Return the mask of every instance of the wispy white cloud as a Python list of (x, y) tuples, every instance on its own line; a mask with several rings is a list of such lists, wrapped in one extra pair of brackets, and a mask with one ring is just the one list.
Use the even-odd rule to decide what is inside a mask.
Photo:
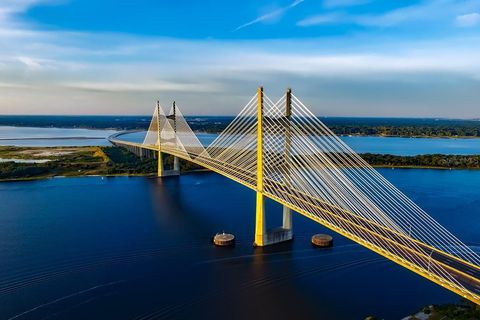
[(32, 86), (24, 84), (16, 83), (14, 83), (0, 82), (0, 88), (13, 89), (31, 89), (32, 87)]
[(191, 83), (167, 81), (153, 81), (131, 82), (121, 82), (109, 81), (99, 82), (89, 81), (87, 82), (68, 82), (63, 84), (64, 87), (76, 89), (95, 91), (110, 92), (156, 92), (166, 91), (175, 92), (215, 92), (221, 89), (221, 84), (217, 83)]
[(476, 12), (472, 13), (457, 16), (456, 18), (456, 22), (458, 26), (463, 27), (472, 27), (476, 26), (480, 24), (480, 14)]
[(63, 0), (2, 0), (0, 3), (0, 25), (8, 23), (12, 15), (23, 12), (30, 8), (38, 5), (47, 4), (58, 3)]
[(42, 68), (42, 64), (36, 59), (24, 56), (20, 56), (22, 57), (17, 57), (18, 60), (30, 69), (35, 70), (41, 69)]
[(7, 13), (21, 12), (34, 5), (47, 2), (47, 0), (3, 0), (0, 4), (0, 12)]
[[(431, 22), (439, 22), (448, 23), (457, 17), (457, 23), (463, 24), (476, 23), (476, 14), (463, 16), (466, 11), (469, 12), (480, 9), (480, 0), (468, 0), (464, 1), (448, 0), (425, 0), (415, 5), (405, 6), (382, 13), (368, 14), (350, 14), (342, 12), (337, 12), (315, 15), (304, 18), (297, 23), (298, 26), (309, 26), (329, 24), (351, 24), (372, 27), (390, 27), (413, 22), (420, 22), (424, 23)], [(457, 15), (461, 17), (459, 22)]]
[[(34, 98), (40, 103), (48, 106), (51, 113), (61, 113), (61, 106), (68, 107), (69, 112), (110, 113), (149, 113), (150, 102), (161, 92), (163, 98), (182, 99), (188, 107), (185, 113), (197, 113), (201, 110), (218, 114), (233, 113), (243, 100), (241, 95), (248, 95), (254, 87), (260, 83), (270, 87), (301, 84), (300, 88), (314, 86), (320, 83), (370, 83), (381, 77), (395, 84), (403, 79), (423, 79), (429, 75), (440, 73), (477, 82), (480, 71), (480, 57), (475, 53), (480, 50), (478, 38), (446, 40), (441, 38), (436, 42), (407, 41), (403, 43), (389, 42), (373, 38), (359, 38), (346, 42), (340, 39), (325, 42), (318, 39), (254, 40), (237, 42), (226, 40), (188, 40), (161, 38), (140, 38), (129, 35), (61, 32), (55, 31), (31, 31), (13, 35), (6, 41), (0, 40), (0, 62), (3, 66), (0, 75), (0, 112), (9, 112), (11, 104), (19, 107), (14, 110), (31, 110), (29, 101)], [(226, 97), (218, 102), (218, 109), (204, 104), (213, 97)], [(200, 102), (198, 95), (210, 93), (210, 98)], [(315, 89), (308, 93), (315, 102)]]
[(277, 18), (281, 16), (287, 11), (295, 7), (305, 1), (306, 0), (296, 0), (289, 5), (285, 7), (274, 10), (268, 13), (262, 15), (248, 22), (237, 27), (234, 31), (237, 31), (246, 27), (262, 22), (270, 20)]

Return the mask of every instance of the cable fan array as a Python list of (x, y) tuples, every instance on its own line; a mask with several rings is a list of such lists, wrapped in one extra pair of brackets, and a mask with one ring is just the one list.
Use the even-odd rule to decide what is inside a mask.
[[(452, 289), (475, 301), (480, 301), (480, 257), (431, 217), (367, 163), (330, 130), (295, 96), (284, 96), (275, 103), (264, 94), (261, 103), (263, 107), (262, 127), (263, 183), (263, 194), (291, 208), (406, 267)], [(162, 151), (199, 164), (256, 190), (257, 168), (257, 142), (259, 97), (255, 95), (220, 135), (206, 149), (200, 142), (179, 110), (174, 107), (166, 116), (158, 105), (143, 145), (158, 146)], [(287, 103), (291, 112), (286, 113)]]
[[(274, 103), (266, 96), (264, 119), (264, 194), (282, 202), (293, 204), (293, 209), (301, 212), (325, 225), (330, 226), (362, 244), (368, 243), (370, 248), (375, 247), (385, 255), (393, 255), (405, 264), (438, 277), (439, 281), (447, 281), (461, 291), (467, 293), (471, 291), (479, 293), (479, 256), (449, 232), (390, 183), (332, 132), (292, 94), (291, 103), (291, 117), (285, 117), (286, 96)], [(461, 265), (461, 270), (456, 269)]]

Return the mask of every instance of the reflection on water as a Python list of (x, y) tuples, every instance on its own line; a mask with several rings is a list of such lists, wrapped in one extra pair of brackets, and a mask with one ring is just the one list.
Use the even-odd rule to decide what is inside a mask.
[[(174, 318), (179, 319), (240, 319), (265, 317), (283, 319), (361, 319), (370, 314), (389, 319), (398, 319), (428, 304), (458, 301), (458, 297), (336, 234), (334, 247), (324, 250), (311, 248), (309, 240), (313, 233), (332, 232), (301, 216), (294, 215), (294, 241), (276, 246), (254, 249), (252, 245), (254, 226), (254, 193), (234, 182), (212, 173), (199, 173), (164, 179), (132, 178), (74, 178), (0, 184), (0, 318), (7, 319), (20, 315), (15, 319), (87, 319), (91, 318), (136, 319)], [(469, 244), (480, 242), (476, 222), (480, 200), (480, 171), (382, 170), (383, 174), (435, 217), (441, 223)], [(210, 242), (212, 235), (223, 230), (235, 234), (237, 242), (235, 248), (216, 248)], [(267, 200), (266, 207), (269, 227), (281, 224), (281, 206)]]

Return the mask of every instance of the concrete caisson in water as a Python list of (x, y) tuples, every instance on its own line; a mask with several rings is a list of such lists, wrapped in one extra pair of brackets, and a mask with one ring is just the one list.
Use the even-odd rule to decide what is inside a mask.
[(330, 247), (333, 245), (333, 240), (332, 236), (324, 234), (316, 234), (312, 236), (311, 241), (311, 242), (314, 247), (319, 247), (323, 248)]
[(213, 239), (213, 243), (217, 246), (233, 246), (235, 243), (235, 236), (232, 234), (227, 233), (223, 232), (223, 233), (216, 234)]

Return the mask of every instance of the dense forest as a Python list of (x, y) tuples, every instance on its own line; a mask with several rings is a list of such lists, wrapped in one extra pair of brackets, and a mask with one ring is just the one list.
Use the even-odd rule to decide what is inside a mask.
[(369, 164), (374, 166), (397, 167), (421, 167), (444, 168), (459, 168), (480, 169), (480, 155), (449, 155), (435, 154), (427, 155), (407, 156), (403, 156), (376, 154), (366, 153), (361, 155), (361, 157), (366, 160)]
[(331, 125), (330, 128), (336, 135), (374, 135), (387, 136), (410, 137), (480, 137), (480, 126), (467, 126), (463, 125), (459, 126), (450, 126), (446, 125), (432, 126), (379, 126), (357, 125)]

